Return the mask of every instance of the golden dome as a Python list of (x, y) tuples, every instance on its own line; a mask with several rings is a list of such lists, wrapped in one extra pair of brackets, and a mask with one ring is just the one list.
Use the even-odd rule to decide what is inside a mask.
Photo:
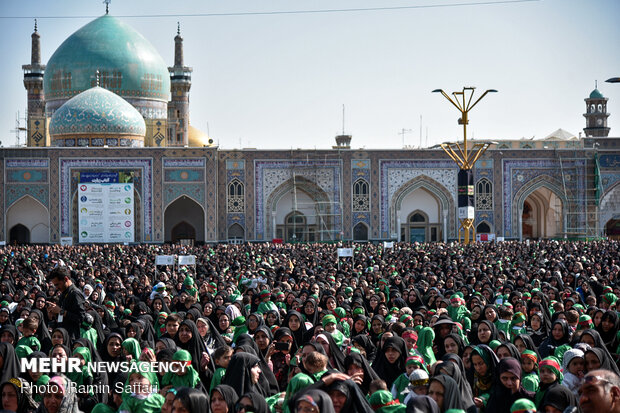
[(189, 127), (188, 146), (191, 147), (207, 147), (216, 146), (212, 143), (209, 143), (209, 139), (208, 135), (197, 128), (190, 125)]

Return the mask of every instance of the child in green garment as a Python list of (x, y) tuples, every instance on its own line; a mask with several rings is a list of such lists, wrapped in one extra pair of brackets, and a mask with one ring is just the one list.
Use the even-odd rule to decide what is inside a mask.
[(191, 363), (192, 359), (190, 353), (186, 350), (181, 349), (174, 353), (171, 365), (171, 370), (165, 373), (162, 379), (162, 386), (166, 386), (171, 385), (176, 388), (181, 387), (197, 388), (200, 383), (199, 373), (193, 368)]
[(540, 405), (548, 389), (553, 385), (557, 383), (562, 385), (563, 377), (558, 359), (552, 356), (550, 356), (543, 359), (539, 364), (539, 370), (540, 382), (539, 389), (535, 396), (535, 404), (540, 407)]
[(209, 394), (213, 388), (221, 383), (231, 358), (233, 354), (233, 349), (229, 346), (224, 345), (217, 348), (213, 353), (213, 357), (216, 367), (215, 371), (212, 378), (210, 387)]
[(391, 389), (391, 392), (394, 399), (398, 399), (402, 403), (407, 394), (401, 394), (410, 384), (409, 376), (419, 366), (418, 358), (410, 356), (406, 360), (406, 371), (402, 374), (395, 380)]
[(538, 373), (538, 358), (535, 352), (531, 350), (525, 350), (521, 355), (522, 375), (521, 382), (524, 388), (529, 391), (534, 392), (538, 391), (540, 380)]
[(16, 347), (22, 345), (28, 347), (34, 351), (40, 351), (41, 347), (41, 343), (35, 335), (38, 327), (38, 322), (30, 318), (26, 318), (21, 325), (22, 329), (23, 337), (17, 342)]
[(67, 373), (68, 378), (77, 385), (77, 394), (79, 398), (83, 399), (95, 394), (94, 393), (91, 387), (93, 383), (93, 375), (90, 369), (91, 358), (91, 354), (89, 349), (85, 347), (77, 347), (73, 353), (73, 357), (78, 358), (80, 361), (81, 371), (77, 372), (71, 372)]
[(90, 314), (86, 314), (81, 326), (80, 327), (80, 337), (88, 339), (93, 343), (98, 343), (98, 334), (96, 330), (92, 327), (94, 320), (93, 316)]
[(149, 372), (134, 371), (128, 377), (125, 396), (123, 398), (123, 402), (119, 408), (118, 413), (159, 413), (165, 401), (164, 397), (158, 393), (158, 383), (155, 373)]
[(138, 362), (141, 351), (139, 343), (135, 338), (126, 338), (122, 343), (123, 354), (127, 360), (133, 362)]

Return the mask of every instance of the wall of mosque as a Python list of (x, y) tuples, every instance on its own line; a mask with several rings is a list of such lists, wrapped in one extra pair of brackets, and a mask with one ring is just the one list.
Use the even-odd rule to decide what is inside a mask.
[[(122, 171), (132, 175), (140, 208), (138, 240), (160, 244), (171, 238), (170, 220), (179, 220), (183, 215), (178, 199), (187, 198), (199, 206), (203, 220), (187, 222), (196, 229), (196, 240), (207, 242), (227, 241), (229, 231), (251, 241), (269, 241), (294, 207), (293, 195), (297, 191), (297, 209), (309, 217), (308, 225), (317, 225), (316, 215), (321, 213), (333, 236), (339, 239), (353, 239), (353, 229), (360, 223), (367, 227), (369, 240), (398, 239), (402, 225), (416, 209), (422, 211), (447, 239), (455, 239), (458, 229), (456, 214), (456, 167), (441, 150), (382, 150), (270, 151), (229, 151), (207, 148), (3, 148), (0, 152), (0, 208), (0, 241), (10, 242), (10, 229), (20, 223), (36, 234), (32, 241), (58, 243), (60, 238), (74, 235), (74, 197), (81, 171)], [(490, 150), (475, 166), (476, 206), (475, 226), (483, 223), (498, 237), (517, 239), (524, 237), (524, 208), (533, 203), (539, 210), (533, 212), (545, 222), (536, 224), (545, 231), (532, 233), (532, 237), (560, 235), (568, 228), (598, 227), (600, 236), (606, 223), (620, 218), (620, 138), (606, 138), (597, 151), (599, 162), (599, 208), (595, 207), (595, 152), (588, 150), (553, 151), (536, 149)], [(557, 206), (562, 208), (562, 219), (557, 219)]]

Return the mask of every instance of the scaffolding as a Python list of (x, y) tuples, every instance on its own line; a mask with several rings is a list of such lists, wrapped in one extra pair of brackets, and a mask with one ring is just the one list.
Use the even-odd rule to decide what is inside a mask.
[[(558, 219), (556, 228), (563, 228), (558, 235), (566, 239), (592, 239), (600, 236), (598, 217), (598, 194), (596, 180), (596, 163), (595, 148), (578, 148), (567, 151), (555, 150), (558, 161), (562, 180), (562, 188), (566, 206), (556, 195), (555, 202), (556, 216)], [(559, 215), (557, 211), (563, 211)]]
[[(283, 235), (286, 241), (293, 242), (332, 242), (342, 239), (342, 173), (340, 151), (330, 151), (298, 152), (291, 149), (290, 164), (290, 177), (292, 184), (292, 212), (285, 223), (285, 231)], [(336, 163), (338, 172), (333, 172), (332, 179), (322, 179), (321, 175), (327, 173), (328, 168), (332, 168)], [(307, 197), (300, 196), (303, 192)]]

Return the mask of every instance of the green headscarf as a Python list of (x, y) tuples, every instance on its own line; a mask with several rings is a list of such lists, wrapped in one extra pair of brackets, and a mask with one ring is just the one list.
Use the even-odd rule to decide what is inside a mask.
[(175, 352), (172, 359), (174, 361), (189, 362), (186, 366), (186, 374), (180, 375), (171, 371), (164, 374), (161, 384), (163, 388), (171, 384), (174, 388), (183, 387), (195, 388), (200, 381), (199, 373), (194, 369), (191, 363), (192, 359), (190, 353), (186, 350), (181, 349)]
[(392, 392), (385, 390), (378, 390), (371, 395), (369, 399), (369, 403), (374, 411), (377, 413), (404, 413), (406, 410), (406, 406), (400, 403), (397, 399), (393, 399)]
[(433, 343), (435, 336), (434, 330), (430, 327), (424, 327), (418, 332), (418, 336), (417, 347), (418, 351), (423, 358), (426, 364), (430, 366), (436, 362), (436, 359), (433, 350)]
[(139, 343), (135, 338), (127, 338), (122, 342), (122, 346), (132, 357), (132, 362), (138, 362), (141, 350)]
[[(79, 354), (84, 360), (85, 362), (84, 366), (81, 367), (81, 371), (77, 372), (71, 372), (67, 373), (67, 377), (79, 386), (84, 385), (86, 380), (93, 377), (89, 364), (92, 360), (90, 350), (86, 347), (77, 347), (73, 352), (74, 357)], [(94, 394), (91, 388), (89, 392), (90, 396)]]

